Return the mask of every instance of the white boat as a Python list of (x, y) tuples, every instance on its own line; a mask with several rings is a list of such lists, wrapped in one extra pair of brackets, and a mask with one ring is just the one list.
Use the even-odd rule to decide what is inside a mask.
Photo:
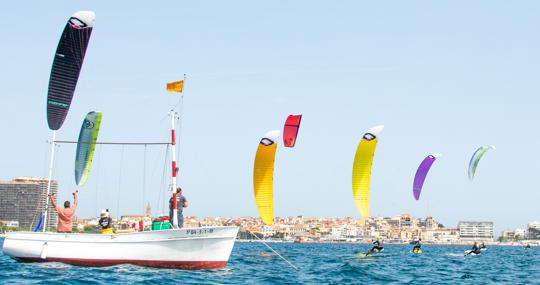
[[(170, 142), (145, 142), (139, 143), (97, 142), (101, 113), (97, 112), (89, 112), (96, 115), (91, 118), (87, 116), (83, 122), (78, 141), (56, 141), (56, 133), (64, 122), (72, 100), (86, 48), (94, 24), (95, 14), (89, 11), (79, 11), (68, 19), (58, 46), (51, 71), (47, 101), (47, 120), (52, 133), (48, 180), (46, 194), (49, 197), (55, 158), (55, 148), (58, 143), (77, 143), (77, 156), (75, 170), (77, 186), (82, 186), (87, 178), (92, 160), (95, 144), (138, 145), (166, 145), (171, 147), (171, 182), (170, 186), (172, 218), (173, 229), (111, 234), (59, 233), (46, 232), (48, 221), (49, 198), (45, 200), (45, 210), (33, 232), (12, 232), (6, 234), (3, 244), (3, 253), (19, 261), (34, 262), (61, 262), (69, 264), (85, 266), (109, 266), (119, 264), (131, 264), (143, 266), (188, 269), (209, 269), (225, 267), (232, 251), (239, 228), (232, 226), (185, 228), (178, 228), (177, 181), (178, 166), (176, 162), (176, 144), (175, 121), (179, 119), (179, 114), (171, 109), (171, 131)], [(184, 80), (167, 84), (167, 91), (182, 93)], [(79, 149), (82, 154), (79, 158)]]
[(22, 262), (60, 262), (68, 264), (83, 266), (110, 266), (120, 264), (129, 264), (152, 267), (186, 269), (212, 269), (225, 267), (232, 251), (239, 228), (232, 226), (224, 226), (222, 227), (203, 227), (150, 231), (116, 234), (89, 234), (67, 233), (33, 232), (11, 232), (6, 234), (3, 246), (4, 254)]

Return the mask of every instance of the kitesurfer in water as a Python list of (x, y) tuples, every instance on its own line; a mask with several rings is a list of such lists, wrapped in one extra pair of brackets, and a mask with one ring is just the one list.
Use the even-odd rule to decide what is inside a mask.
[(71, 207), (70, 201), (65, 201), (63, 209), (56, 204), (53, 193), (48, 195), (48, 196), (51, 201), (53, 207), (58, 215), (58, 219), (57, 232), (66, 233), (72, 233), (72, 219), (74, 215), (77, 205), (77, 195), (78, 191), (73, 192), (73, 207)]
[(471, 249), (467, 254), (468, 255), (473, 254), (473, 253), (477, 255), (480, 254), (481, 254), (481, 249), (477, 242), (474, 242), (474, 243)]
[(379, 252), (383, 251), (384, 247), (383, 249), (382, 242), (381, 243), (379, 239), (378, 239), (374, 241), (373, 244), (374, 246), (367, 252), (370, 253)]
[[(182, 195), (182, 191), (181, 187), (177, 187), (176, 194), (177, 209), (178, 215), (177, 213), (178, 221), (178, 228), (182, 228), (184, 223), (183, 212), (183, 208), (189, 207), (188, 206), (188, 202), (186, 198)], [(169, 201), (169, 216), (171, 224), (173, 223), (173, 200), (172, 196)]]
[(414, 248), (413, 246), (412, 252), (422, 251), (421, 250), (421, 238), (419, 238), (415, 243)]
[(98, 223), (99, 228), (101, 229), (101, 233), (104, 234), (113, 234), (113, 226), (112, 228), (113, 222), (111, 216), (110, 218), (110, 213), (108, 209), (102, 211)]

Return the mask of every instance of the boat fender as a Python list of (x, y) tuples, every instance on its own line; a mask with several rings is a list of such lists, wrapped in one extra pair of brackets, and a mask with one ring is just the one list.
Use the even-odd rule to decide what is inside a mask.
[(41, 253), (40, 256), (41, 259), (47, 259), (47, 248), (48, 246), (47, 242), (45, 242), (42, 247)]

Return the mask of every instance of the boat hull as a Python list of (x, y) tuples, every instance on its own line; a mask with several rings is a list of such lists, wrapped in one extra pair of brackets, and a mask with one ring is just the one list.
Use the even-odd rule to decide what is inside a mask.
[(225, 267), (230, 256), (239, 227), (203, 227), (194, 228), (115, 234), (104, 235), (100, 234), (74, 234), (52, 233), (15, 232), (6, 234), (3, 246), (3, 253), (15, 259), (24, 262), (61, 262), (74, 265), (85, 266), (110, 266), (120, 264), (131, 264), (150, 267), (188, 269), (212, 269)]

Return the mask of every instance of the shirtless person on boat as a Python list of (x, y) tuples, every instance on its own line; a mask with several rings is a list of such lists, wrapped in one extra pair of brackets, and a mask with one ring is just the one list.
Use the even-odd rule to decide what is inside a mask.
[(77, 196), (78, 190), (73, 193), (74, 200), (73, 203), (73, 207), (71, 207), (70, 201), (65, 201), (63, 208), (58, 206), (55, 201), (53, 193), (48, 195), (55, 210), (58, 214), (58, 219), (57, 232), (62, 233), (72, 233), (72, 219), (74, 215), (76, 209), (77, 203)]

